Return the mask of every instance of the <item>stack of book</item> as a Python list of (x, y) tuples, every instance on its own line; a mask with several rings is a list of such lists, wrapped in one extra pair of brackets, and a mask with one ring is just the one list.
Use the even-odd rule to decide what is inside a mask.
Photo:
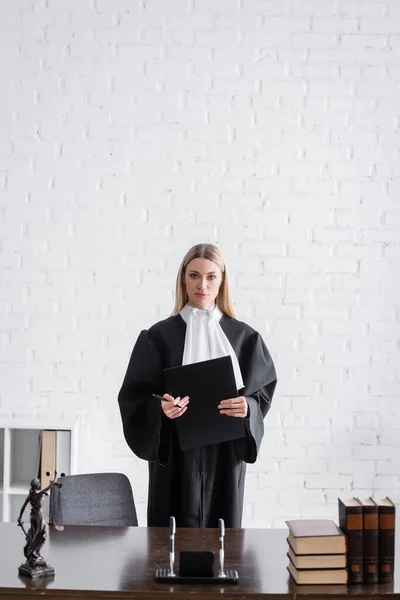
[(346, 558), (346, 537), (333, 520), (319, 519), (286, 520), (289, 529), (287, 554), (289, 558), (288, 569), (296, 584), (347, 584)]
[(371, 497), (362, 501), (357, 498), (345, 500), (338, 498), (339, 508), (339, 524), (342, 531), (347, 535), (347, 567), (349, 583), (393, 583), (394, 575), (395, 541), (395, 504), (387, 497), (380, 500), (375, 500)]

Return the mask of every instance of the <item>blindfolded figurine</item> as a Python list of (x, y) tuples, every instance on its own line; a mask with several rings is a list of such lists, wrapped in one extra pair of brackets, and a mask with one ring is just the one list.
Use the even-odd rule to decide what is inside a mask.
[[(19, 567), (19, 574), (31, 577), (54, 575), (54, 569), (48, 565), (40, 554), (40, 551), (46, 539), (46, 525), (43, 516), (42, 510), (44, 497), (51, 488), (55, 485), (61, 487), (61, 484), (56, 483), (56, 473), (53, 480), (52, 479), (47, 487), (40, 491), (40, 481), (38, 478), (32, 479), (30, 489), (22, 507), (17, 522), (25, 534), (26, 543), (24, 549), (25, 563)], [(30, 517), (30, 526), (27, 532), (22, 521), (23, 513), (29, 503), (31, 508)]]

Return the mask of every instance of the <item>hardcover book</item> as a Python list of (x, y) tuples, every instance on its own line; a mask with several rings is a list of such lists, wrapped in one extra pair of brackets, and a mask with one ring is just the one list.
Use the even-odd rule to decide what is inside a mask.
[(344, 534), (332, 520), (322, 519), (299, 519), (286, 521), (290, 532), (288, 537), (288, 541), (294, 552), (298, 555), (335, 554), (346, 553), (346, 539)]
[(394, 577), (395, 547), (395, 504), (388, 497), (375, 501), (378, 507), (379, 523), (379, 583), (389, 583), (393, 581)]
[(348, 581), (349, 584), (363, 583), (363, 509), (362, 505), (358, 499), (354, 498), (343, 500), (338, 498), (339, 518), (339, 525), (342, 531), (346, 534), (347, 540), (347, 559)]
[(346, 568), (346, 553), (338, 554), (305, 555), (297, 555), (289, 545), (289, 548), (287, 554), (294, 566), (298, 569), (335, 569)]
[(295, 567), (290, 560), (287, 567), (296, 584), (320, 585), (339, 584), (347, 584), (347, 572), (345, 568), (341, 569), (328, 569), (306, 570), (300, 570)]
[(361, 501), (363, 512), (363, 571), (364, 583), (378, 583), (379, 534), (378, 523), (378, 507), (374, 500), (371, 497)]

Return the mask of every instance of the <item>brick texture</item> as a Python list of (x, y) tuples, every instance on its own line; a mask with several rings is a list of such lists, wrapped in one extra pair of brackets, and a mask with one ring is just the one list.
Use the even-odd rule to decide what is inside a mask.
[(0, 0), (0, 416), (37, 419), (52, 413), (75, 416), (82, 422), (79, 456), (79, 471), (124, 470), (132, 480), (141, 525), (146, 523), (147, 465), (133, 457), (123, 439), (116, 398), (137, 333), (172, 311), (175, 276), (181, 256), (194, 242), (209, 241), (219, 244), (228, 259), (237, 315), (262, 333), (276, 362), (280, 381), (267, 423), (260, 459), (250, 467), (245, 500), (244, 526), (282, 526), (287, 517), (337, 517), (337, 495), (388, 495), (400, 503), (400, 422), (397, 410), (400, 390), (400, 266), (399, 85), (400, 9), (395, 0), (73, 0)]

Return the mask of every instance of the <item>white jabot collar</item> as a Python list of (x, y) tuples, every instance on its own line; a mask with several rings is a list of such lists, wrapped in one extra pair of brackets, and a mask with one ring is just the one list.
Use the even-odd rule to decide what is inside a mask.
[(237, 389), (239, 390), (244, 387), (240, 368), (236, 354), (226, 335), (219, 324), (223, 314), (217, 306), (210, 310), (194, 308), (187, 303), (179, 313), (186, 324), (186, 332), (183, 356), (182, 365), (208, 360), (225, 356), (231, 356)]

